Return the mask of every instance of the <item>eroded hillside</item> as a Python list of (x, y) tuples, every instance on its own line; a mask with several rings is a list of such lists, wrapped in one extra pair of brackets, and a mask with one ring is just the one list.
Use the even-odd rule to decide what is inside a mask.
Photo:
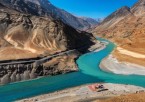
[[(145, 6), (144, 7), (145, 1), (145, 0), (139, 0), (134, 6), (130, 8), (128, 7), (123, 7), (120, 9), (119, 9), (106, 18), (103, 22), (103, 23), (96, 27), (95, 30), (91, 31), (96, 35), (98, 35), (100, 36), (111, 40), (118, 44), (118, 46), (122, 47), (123, 48), (136, 53), (145, 54), (145, 28), (144, 30), (145, 22), (145, 14), (144, 10)], [(118, 52), (120, 51), (115, 51), (114, 54), (118, 56), (116, 57), (122, 61), (126, 61), (133, 62), (139, 64), (141, 64), (137, 62), (139, 61), (140, 62), (141, 60), (142, 64), (140, 65), (145, 65), (143, 62), (145, 59), (140, 58), (142, 59), (138, 60), (140, 59), (134, 57), (128, 58), (130, 57), (119, 53)], [(128, 60), (129, 59), (131, 60)]]
[[(59, 20), (55, 19), (52, 17), (40, 15), (35, 15), (32, 13), (23, 12), (23, 8), (22, 10), (17, 10), (10, 6), (9, 7), (5, 6), (2, 4), (0, 4), (0, 63), (0, 84), (6, 84), (12, 82), (20, 81), (24, 80), (33, 79), (38, 77), (45, 76), (60, 74), (76, 71), (79, 71), (75, 62), (78, 57), (80, 54), (79, 50), (86, 51), (92, 45), (96, 42), (95, 38), (91, 34), (84, 32), (75, 30), (75, 29)], [(28, 9), (27, 7), (25, 10)]]
[[(6, 9), (1, 9), (0, 14), (0, 28), (1, 30), (0, 34), (1, 38), (0, 43), (1, 48), (0, 49), (1, 60), (12, 59), (28, 58), (35, 57), (41, 55), (48, 55), (53, 54), (57, 52), (78, 48), (83, 46), (86, 44), (93, 44), (93, 40), (94, 38), (89, 34), (84, 32), (80, 32), (67, 25), (66, 25), (60, 21), (51, 19), (47, 17), (39, 17), (30, 15), (22, 14), (17, 13), (19, 12), (6, 11)], [(7, 53), (7, 57), (5, 56)]]

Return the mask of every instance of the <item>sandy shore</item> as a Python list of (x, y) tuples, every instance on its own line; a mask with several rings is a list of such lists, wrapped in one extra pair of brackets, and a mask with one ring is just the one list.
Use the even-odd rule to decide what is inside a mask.
[(145, 75), (145, 67), (143, 66), (141, 66), (139, 65), (126, 62), (120, 62), (115, 58), (111, 55), (113, 54), (110, 55), (106, 58), (101, 61), (100, 66), (100, 67), (103, 71), (110, 72), (117, 74), (131, 75), (132, 74), (141, 75)]
[(38, 96), (30, 98), (24, 99), (17, 102), (82, 102), (86, 101), (87, 102), (91, 102), (91, 100), (102, 99), (104, 99), (116, 96), (124, 95), (132, 93), (144, 92), (145, 90), (145, 88), (135, 86), (131, 85), (114, 84), (110, 83), (103, 83), (101, 84), (105, 86), (104, 87), (108, 89), (107, 91), (98, 92), (90, 90), (89, 85), (85, 85), (72, 88), (67, 89), (65, 90), (59, 91), (52, 93)]

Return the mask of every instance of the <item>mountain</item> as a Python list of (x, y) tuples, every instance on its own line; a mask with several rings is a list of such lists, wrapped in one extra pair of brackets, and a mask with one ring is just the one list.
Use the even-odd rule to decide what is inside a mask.
[(145, 0), (140, 0), (131, 8), (131, 12), (136, 16), (140, 16), (144, 14), (145, 14)]
[[(88, 48), (96, 42), (96, 41), (92, 34), (83, 31), (79, 31), (68, 25), (64, 23), (60, 19), (56, 19), (53, 15), (47, 15), (51, 12), (40, 6), (40, 5), (46, 1), (41, 2), (28, 0), (1, 0), (0, 3), (0, 63), (0, 84), (5, 84), (18, 81), (25, 80), (33, 79), (42, 76), (47, 76), (66, 73), (76, 71), (78, 70), (75, 62), (80, 54), (80, 50), (87, 51)], [(46, 5), (52, 5), (48, 2), (45, 2)], [(64, 52), (69, 51), (66, 53)]]
[[(6, 58), (4, 53), (10, 53), (10, 51), (12, 55), (12, 59), (18, 58), (21, 57), (21, 51), (23, 51), (23, 55), (22, 56), (28, 57), (32, 57), (35, 55), (45, 54), (46, 52), (50, 54), (54, 53), (58, 51), (62, 51), (70, 49), (78, 48), (84, 45), (84, 41), (87, 43), (91, 43), (91, 38), (93, 38), (93, 36), (92, 35), (85, 32), (81, 32), (77, 31), (69, 25), (65, 24), (59, 20), (52, 19), (52, 17), (33, 16), (34, 12), (35, 14), (35, 10), (33, 13), (32, 9), (27, 9), (30, 7), (27, 4), (28, 8), (25, 8), (26, 11), (23, 13), (23, 8), (19, 10), (19, 9), (22, 5), (21, 6), (17, 5), (17, 11), (12, 9), (13, 5), (12, 5), (8, 8), (1, 5), (1, 9), (0, 14), (1, 12), (0, 25), (0, 31), (1, 41), (0, 45), (2, 49), (3, 48), (0, 52), (1, 58)], [(19, 0), (17, 1), (22, 1), (23, 3), (23, 0)], [(25, 14), (28, 12), (29, 12), (29, 14)], [(10, 8), (12, 6), (11, 10)], [(31, 13), (33, 14), (29, 15)]]
[(102, 23), (95, 29), (98, 30), (98, 29), (101, 30), (102, 29), (103, 30), (107, 28), (109, 28), (113, 26), (126, 17), (132, 15), (131, 11), (130, 13), (130, 8), (126, 6), (123, 7), (114, 12), (103, 20)]
[(100, 23), (98, 24), (103, 23), (101, 22), (105, 19), (103, 18), (98, 18), (94, 19), (98, 22)]
[[(107, 17), (106, 18), (101, 24), (91, 31), (94, 33), (94, 34), (99, 36), (104, 37), (111, 40), (116, 43), (121, 47), (127, 50), (142, 54), (145, 54), (145, 28), (144, 30), (145, 24), (145, 0), (139, 0), (137, 3), (130, 8), (128, 7), (124, 7), (116, 11)], [(128, 61), (139, 64), (144, 65), (145, 65), (144, 61), (142, 59), (134, 58), (128, 56), (122, 55), (117, 51), (116, 50), (116, 54), (119, 59), (119, 60), (124, 61)]]
[[(90, 28), (92, 25), (93, 24), (91, 24), (85, 20), (72, 15), (72, 14), (69, 13), (64, 10), (58, 8), (53, 5), (47, 0), (22, 0), (24, 1), (20, 0), (1, 0), (0, 2), (1, 2), (5, 5), (9, 7), (11, 7), (21, 12), (29, 13), (34, 15), (53, 16), (53, 18), (62, 20), (65, 23), (75, 28), (80, 30), (84, 30)], [(94, 22), (93, 25), (94, 25), (96, 25)]]
[(97, 26), (101, 21), (99, 19), (95, 19), (86, 17), (79, 17), (82, 19), (88, 22), (91, 26), (92, 27)]

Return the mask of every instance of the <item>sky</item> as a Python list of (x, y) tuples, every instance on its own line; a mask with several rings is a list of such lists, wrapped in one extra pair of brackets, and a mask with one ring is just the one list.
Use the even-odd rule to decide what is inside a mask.
[(123, 6), (127, 6), (131, 7), (136, 2), (138, 1), (136, 0), (49, 0), (52, 4), (71, 13), (74, 15), (82, 17), (100, 18), (104, 18), (110, 14)]

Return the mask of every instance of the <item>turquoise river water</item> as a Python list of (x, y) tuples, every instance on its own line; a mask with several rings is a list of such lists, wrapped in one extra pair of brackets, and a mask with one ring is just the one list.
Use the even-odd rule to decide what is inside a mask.
[[(108, 41), (109, 43), (105, 49), (101, 51), (97, 52), (92, 52), (82, 55), (77, 61), (80, 71), (78, 72), (71, 73), (62, 75), (52, 76), (41, 78), (34, 80), (27, 81), (9, 84), (4, 86), (0, 86), (0, 102), (9, 102), (25, 98), (43, 94), (52, 92), (63, 89), (77, 86), (90, 83), (102, 82), (111, 83), (126, 84), (130, 84), (145, 87), (145, 76), (131, 75), (118, 75), (110, 73), (107, 73), (100, 70), (99, 65), (100, 61), (112, 52), (115, 47), (115, 45), (111, 42)], [(103, 40), (104, 39), (98, 38), (99, 40)]]

